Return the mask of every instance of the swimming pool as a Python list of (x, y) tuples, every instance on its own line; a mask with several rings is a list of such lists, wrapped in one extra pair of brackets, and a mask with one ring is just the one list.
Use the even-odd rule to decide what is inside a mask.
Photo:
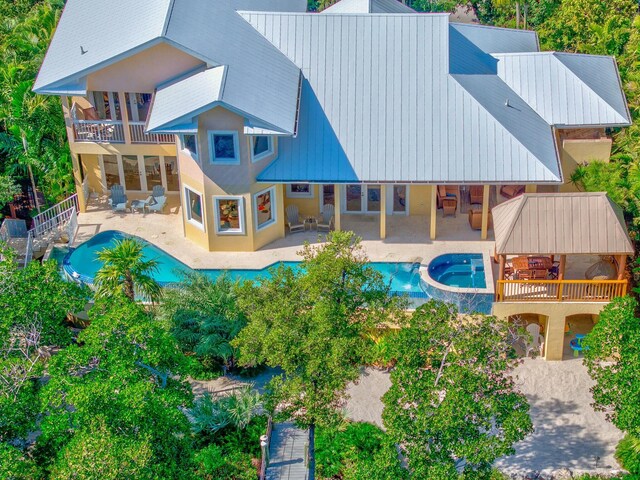
[(466, 288), (486, 288), (486, 282), (483, 258), (482, 254), (445, 254), (435, 258), (429, 263), (428, 272), (430, 277), (437, 282), (451, 287)]
[[(99, 233), (67, 254), (63, 262), (63, 269), (69, 277), (88, 284), (92, 284), (97, 271), (101, 268), (102, 264), (97, 257), (98, 252), (106, 248), (112, 248), (117, 240), (128, 238), (135, 238), (144, 244), (143, 253), (145, 259), (155, 259), (158, 263), (158, 269), (153, 275), (156, 281), (162, 285), (174, 284), (180, 281), (181, 273), (191, 271), (192, 269), (156, 246), (136, 237), (117, 231), (105, 231)], [(411, 298), (428, 298), (421, 287), (420, 276), (420, 264), (408, 262), (373, 262), (369, 265), (382, 274), (384, 280), (390, 284), (393, 294), (406, 294)], [(202, 273), (213, 279), (225, 272), (234, 280), (255, 280), (261, 277), (269, 277), (269, 271), (273, 266), (281, 264), (294, 268), (300, 268), (300, 262), (278, 262), (261, 269), (202, 269), (197, 271)]]

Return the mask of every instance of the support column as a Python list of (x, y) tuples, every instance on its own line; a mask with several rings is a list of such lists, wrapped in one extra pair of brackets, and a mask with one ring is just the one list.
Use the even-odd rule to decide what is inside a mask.
[(525, 193), (536, 193), (537, 191), (537, 185), (535, 184), (526, 184), (525, 187)]
[(565, 335), (565, 316), (562, 314), (555, 314), (548, 316), (545, 334), (544, 359), (549, 361), (562, 360), (563, 356)]
[(437, 185), (431, 185), (430, 200), (430, 239), (435, 241), (436, 237), (436, 229), (437, 207)]
[(341, 189), (339, 184), (334, 184), (334, 231), (341, 231), (341, 205), (342, 201), (341, 196)]
[(386, 185), (382, 184), (380, 188), (380, 239), (383, 240), (386, 238)]
[(129, 118), (127, 109), (126, 96), (125, 92), (118, 92), (117, 94), (119, 99), (120, 109), (123, 125), (123, 132), (124, 136), (125, 144), (132, 144), (131, 131), (129, 125)]
[(506, 255), (500, 255), (499, 260), (499, 274), (498, 279), (500, 280), (504, 280), (505, 278)]
[(77, 195), (79, 210), (80, 213), (85, 213), (88, 199), (85, 197), (85, 193), (82, 184), (83, 184), (82, 171), (80, 165), (81, 161), (79, 157), (75, 152), (71, 151), (72, 167), (75, 186)]
[(561, 255), (560, 258), (558, 280), (563, 280), (564, 278), (566, 263), (566, 255)]
[(489, 203), (490, 189), (490, 185), (483, 185), (483, 196), (482, 213), (481, 236), (481, 240), (486, 240), (488, 236), (489, 214)]
[(620, 280), (624, 280), (625, 278), (625, 271), (626, 265), (627, 255), (620, 255), (618, 258), (618, 266), (617, 279)]

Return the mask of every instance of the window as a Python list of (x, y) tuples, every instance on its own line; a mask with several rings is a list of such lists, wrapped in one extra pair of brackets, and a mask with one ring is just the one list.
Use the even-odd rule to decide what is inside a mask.
[(299, 183), (295, 184), (287, 184), (287, 198), (313, 198), (314, 195), (313, 188), (310, 184), (304, 184)]
[(216, 233), (221, 234), (245, 234), (244, 205), (242, 197), (220, 197), (214, 196), (214, 205)]
[(144, 165), (147, 183), (147, 190), (150, 191), (152, 190), (154, 186), (162, 186), (161, 169), (160, 157), (156, 156), (144, 156)]
[(106, 185), (107, 189), (111, 189), (112, 186), (120, 184), (120, 176), (117, 155), (103, 155), (103, 162)]
[(181, 141), (182, 145), (181, 146), (182, 150), (185, 150), (191, 153), (192, 158), (197, 159), (198, 157), (197, 138), (197, 134), (185, 134), (181, 136)]
[(164, 163), (167, 191), (179, 191), (179, 181), (177, 165), (177, 158), (174, 156), (164, 156)]
[(254, 162), (260, 160), (269, 156), (273, 153), (273, 146), (272, 137), (268, 136), (255, 136), (251, 137), (252, 153), (252, 159)]
[(122, 157), (125, 185), (126, 190), (141, 191), (141, 175), (138, 158), (136, 155), (123, 155)]
[(211, 162), (217, 164), (240, 164), (238, 153), (238, 136), (236, 131), (213, 131), (209, 133), (209, 143), (211, 159)]
[(254, 195), (253, 200), (253, 208), (256, 221), (256, 230), (260, 230), (269, 226), (276, 222), (275, 203), (275, 187), (271, 187)]
[(188, 221), (202, 229), (204, 229), (202, 201), (201, 195), (195, 191), (185, 186), (185, 200), (187, 216)]

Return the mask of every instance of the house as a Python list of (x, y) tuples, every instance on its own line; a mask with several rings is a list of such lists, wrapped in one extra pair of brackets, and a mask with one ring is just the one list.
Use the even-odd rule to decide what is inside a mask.
[(68, 0), (33, 90), (62, 98), (81, 209), (89, 191), (107, 194), (113, 185), (122, 185), (129, 197), (145, 196), (158, 184), (180, 201), (185, 237), (208, 251), (255, 251), (288, 234), (285, 210), (293, 204), (304, 217), (317, 217), (326, 203), (334, 206), (334, 228), (340, 229), (343, 216), (358, 214), (379, 217), (379, 238), (387, 237), (387, 218), (393, 215), (425, 219), (425, 240), (437, 239), (441, 215), (469, 212), (470, 227), (479, 229), (478, 238), (486, 239), (500, 203), (521, 194), (574, 192), (569, 176), (579, 163), (595, 160), (608, 161), (611, 149), (610, 129), (628, 126), (631, 120), (613, 57), (540, 51), (535, 32), (450, 22), (449, 14), (419, 14), (396, 0), (342, 0), (321, 13), (306, 13), (306, 0), (144, 0), (128, 1)]

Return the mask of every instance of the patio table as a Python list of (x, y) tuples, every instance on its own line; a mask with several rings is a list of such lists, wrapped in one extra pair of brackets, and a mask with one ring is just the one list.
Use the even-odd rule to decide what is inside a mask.
[(145, 200), (135, 200), (130, 203), (132, 213), (135, 213), (136, 210), (139, 210), (143, 213), (148, 204)]
[(520, 256), (512, 259), (512, 263), (514, 270), (549, 270), (553, 267), (553, 263), (550, 257), (540, 256)]

